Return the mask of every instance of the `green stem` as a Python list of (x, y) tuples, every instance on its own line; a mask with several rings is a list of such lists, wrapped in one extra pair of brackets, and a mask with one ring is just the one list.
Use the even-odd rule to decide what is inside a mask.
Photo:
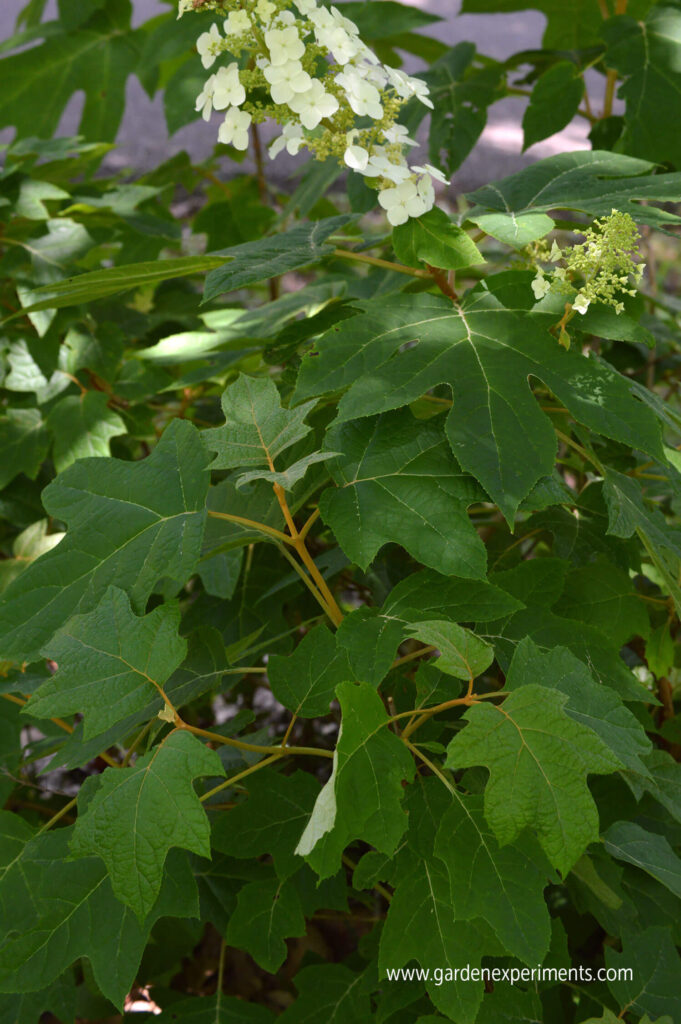
[(291, 538), (282, 532), (271, 527), (266, 524), (231, 514), (214, 511), (209, 509), (206, 513), (211, 517), (225, 520), (248, 528), (264, 534), (282, 543), (291, 544), (293, 543)]
[[(234, 747), (238, 749), (257, 753), (272, 754), (276, 753), (280, 757), (282, 753), (281, 747), (276, 747), (253, 744), (206, 730), (190, 725), (177, 716), (175, 723), (177, 728), (186, 730), (196, 735), (213, 742)], [(286, 754), (306, 756), (319, 756), (333, 758), (333, 752), (324, 748), (291, 746), (286, 748)]]
[(427, 271), (416, 268), (407, 267), (407, 266), (349, 250), (336, 248), (333, 253), (336, 257), (346, 259), (353, 260), (411, 276), (426, 279), (432, 277)]
[(67, 814), (70, 810), (76, 806), (77, 802), (77, 797), (74, 797), (50, 818), (50, 820), (41, 827), (36, 834), (39, 835), (53, 827), (59, 820)]
[(229, 778), (200, 797), (200, 801), (204, 802), (214, 795), (244, 778), (266, 766), (280, 759), (286, 754), (280, 750), (272, 755)]

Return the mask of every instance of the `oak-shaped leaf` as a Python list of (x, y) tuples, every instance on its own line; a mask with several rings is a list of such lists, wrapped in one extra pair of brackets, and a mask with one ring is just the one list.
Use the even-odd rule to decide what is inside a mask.
[(494, 650), (490, 643), (482, 639), (470, 630), (455, 623), (444, 620), (421, 621), (411, 625), (408, 630), (410, 635), (436, 648), (439, 653), (434, 664), (441, 671), (467, 681), (471, 681), (487, 669), (494, 659)]
[(176, 729), (132, 766), (118, 769), (109, 768), (100, 776), (88, 779), (81, 788), (79, 800), (84, 810), (78, 817), (71, 846), (74, 856), (96, 855), (105, 860), (114, 894), (143, 920), (153, 905), (161, 888), (166, 857), (171, 847), (181, 847), (204, 857), (210, 857), (210, 827), (205, 811), (194, 790), (193, 779), (203, 776), (224, 776), (225, 772), (218, 755), (189, 733)]
[(548, 331), (522, 310), (507, 309), (492, 293), (479, 288), (458, 307), (443, 298), (429, 295), (368, 299), (360, 305), (364, 312), (326, 333), (302, 362), (294, 401), (347, 389), (339, 404), (338, 422), (343, 423), (407, 405), (438, 385), (447, 384), (452, 388), (453, 407), (447, 417), (444, 431), (461, 468), (475, 476), (509, 521), (538, 480), (552, 474), (557, 447), (554, 428), (539, 406), (529, 386), (529, 377), (540, 379), (581, 425), (662, 459), (660, 432), (654, 414), (631, 394), (631, 385), (610, 366), (558, 345)]
[(270, 973), (275, 974), (287, 957), (286, 938), (305, 936), (306, 925), (300, 898), (294, 879), (283, 881), (277, 878), (248, 883), (239, 892), (235, 909), (230, 918), (225, 939), (229, 945), (247, 951), (262, 968)]
[(14, 477), (21, 473), (32, 479), (36, 477), (41, 464), (46, 457), (49, 445), (49, 435), (39, 409), (10, 409), (0, 419), (0, 449), (3, 453), (2, 464), (0, 468), (0, 488), (4, 488)]
[(407, 409), (333, 426), (326, 434), (325, 446), (342, 454), (328, 465), (337, 486), (322, 492), (319, 506), (323, 519), (333, 530), (343, 550), (362, 568), (366, 568), (383, 545), (391, 542), (400, 544), (417, 560), (442, 572), (467, 577), (485, 577), (486, 549), (467, 516), (467, 506), (485, 497), (473, 479), (462, 471), (452, 455), (441, 427), (433, 422), (416, 420)]
[(327, 963), (305, 967), (296, 973), (294, 982), (298, 993), (297, 998), (277, 1020), (278, 1024), (362, 1024), (371, 1019), (372, 1012), (369, 996), (373, 979), (370, 968), (365, 974), (356, 974), (342, 963)]
[(635, 1014), (648, 1014), (651, 1020), (656, 1020), (659, 1016), (667, 1014), (672, 1021), (678, 1020), (681, 1013), (681, 965), (671, 931), (668, 927), (653, 926), (640, 931), (622, 934), (622, 953), (616, 953), (612, 948), (606, 948), (605, 955), (607, 968), (620, 968), (626, 966), (632, 970), (632, 978), (622, 972), (608, 982), (608, 986), (619, 1005)]
[(294, 853), (295, 846), (308, 819), (318, 793), (318, 786), (312, 774), (298, 771), (288, 776), (271, 768), (254, 775), (244, 782), (249, 796), (229, 812), (218, 816), (213, 825), (212, 844), (215, 849), (236, 858), (254, 859), (268, 853), (272, 856), (277, 874), (284, 880), (300, 868), (300, 859)]
[(132, 911), (115, 898), (104, 864), (96, 857), (68, 859), (71, 827), (31, 837), (30, 828), (24, 824), (28, 834), (15, 835), (13, 844), (5, 841), (6, 828), (0, 827), (4, 875), (0, 881), (0, 911), (7, 926), (0, 941), (0, 991), (13, 993), (40, 991), (80, 957), (87, 957), (90, 961), (97, 984), (105, 996), (122, 1009), (124, 999), (131, 987), (153, 924), (160, 917), (198, 917), (198, 901), (196, 885), (186, 857), (177, 851), (168, 859), (162, 889), (146, 920), (141, 924)]
[(273, 694), (280, 703), (300, 717), (313, 718), (328, 714), (330, 702), (334, 699), (336, 686), (340, 683), (352, 679), (353, 675), (345, 649), (338, 647), (336, 640), (325, 625), (321, 625), (308, 632), (293, 653), (287, 656), (273, 654), (268, 661), (268, 676)]
[(485, 789), (484, 814), (500, 844), (513, 842), (525, 827), (534, 829), (551, 864), (566, 875), (588, 844), (598, 838), (598, 813), (587, 784), (587, 774), (607, 774), (621, 767), (622, 763), (593, 731), (571, 719), (564, 711), (568, 696), (540, 685), (530, 684), (510, 694), (501, 706), (492, 706), (489, 702), (477, 704), (464, 714), (469, 724), (449, 743), (446, 764), (451, 768), (482, 766), (489, 768), (490, 776)]
[(537, 78), (531, 93), (530, 100), (523, 117), (524, 150), (541, 140), (560, 131), (571, 122), (577, 111), (584, 93), (584, 82), (578, 67), (570, 60), (562, 60), (552, 65)]
[(209, 478), (207, 454), (196, 429), (188, 421), (176, 419), (168, 427), (150, 456), (139, 462), (126, 462), (109, 458), (83, 459), (67, 469), (43, 491), (43, 506), (51, 516), (68, 524), (68, 532), (59, 545), (36, 561), (6, 590), (0, 602), (0, 644), (4, 657), (30, 661), (37, 658), (56, 630), (81, 609), (91, 608), (111, 584), (128, 591), (134, 610), (143, 611), (148, 596), (160, 578), (170, 579), (180, 587), (193, 572), (200, 553)]
[(649, 703), (652, 698), (647, 688), (640, 684), (620, 656), (619, 647), (593, 624), (559, 616), (553, 609), (563, 592), (569, 563), (562, 559), (547, 557), (521, 561), (515, 568), (494, 573), (491, 580), (526, 606), (503, 618), (477, 627), (479, 634), (487, 633), (494, 639), (496, 655), (503, 669), (507, 670), (517, 646), (525, 637), (530, 637), (539, 648), (546, 650), (561, 646), (567, 648), (582, 662), (587, 665), (598, 682), (614, 690), (623, 700)]
[(332, 774), (320, 793), (295, 852), (304, 857), (321, 878), (329, 877), (338, 870), (345, 847), (353, 840), (360, 839), (375, 846), (379, 851), (390, 855), (394, 852), (407, 826), (407, 818), (402, 808), (403, 780), (410, 780), (414, 773), (414, 764), (407, 748), (387, 727), (388, 717), (380, 697), (370, 684), (343, 682), (335, 690), (342, 709), (342, 724), (334, 757)]
[(142, 618), (132, 612), (127, 594), (111, 586), (93, 611), (74, 617), (54, 635), (44, 653), (59, 665), (56, 674), (40, 687), (26, 706), (26, 711), (39, 719), (82, 713), (84, 717), (83, 737), (88, 740), (106, 731), (119, 721), (145, 708), (185, 658), (187, 642), (178, 635), (180, 613), (178, 604), (167, 602)]
[(53, 458), (57, 472), (61, 472), (78, 459), (87, 457), (108, 456), (110, 439), (126, 432), (126, 425), (120, 416), (108, 406), (108, 396), (102, 392), (90, 390), (78, 396), (66, 396), (53, 406), (47, 420), (47, 425), (54, 435)]
[(328, 459), (331, 454), (316, 452), (305, 456), (286, 469), (280, 465), (275, 469), (274, 461), (285, 451), (309, 434), (312, 428), (303, 422), (316, 402), (312, 400), (293, 410), (283, 408), (277, 387), (270, 378), (253, 378), (240, 373), (236, 381), (227, 387), (222, 396), (222, 407), (226, 421), (225, 425), (205, 431), (202, 435), (208, 449), (217, 453), (211, 469), (230, 469), (238, 467), (254, 467), (248, 472), (240, 475), (235, 482), (237, 487), (262, 479), (289, 489), (303, 477), (311, 464)]
[(642, 725), (614, 690), (595, 681), (588, 667), (564, 647), (556, 647), (549, 651), (541, 651), (530, 638), (526, 637), (517, 646), (506, 678), (505, 689), (509, 691), (540, 681), (542, 685), (561, 692), (569, 698), (564, 712), (575, 721), (593, 730), (629, 771), (637, 774), (637, 778), (650, 780), (651, 776), (644, 760), (653, 748)]
[(433, 1003), (451, 1019), (464, 1024), (474, 1024), (483, 994), (483, 985), (460, 979), (438, 986), (432, 972), (435, 968), (466, 964), (478, 967), (484, 955), (503, 955), (503, 950), (486, 923), (478, 918), (472, 921), (457, 919), (452, 902), (449, 876), (445, 864), (435, 858), (417, 860), (412, 870), (397, 884), (381, 935), (378, 964), (380, 978), (384, 977), (387, 970), (404, 966), (414, 959), (423, 969), (430, 969), (431, 977), (426, 984)]
[(550, 920), (543, 892), (553, 873), (536, 842), (527, 832), (517, 841), (500, 846), (482, 814), (482, 799), (476, 795), (466, 796), (456, 793), (442, 816), (435, 842), (435, 853), (445, 864), (449, 873), (453, 911), (457, 919), (468, 920), (483, 918), (494, 930), (504, 947), (513, 955), (530, 965), (541, 962), (548, 951), (551, 933)]

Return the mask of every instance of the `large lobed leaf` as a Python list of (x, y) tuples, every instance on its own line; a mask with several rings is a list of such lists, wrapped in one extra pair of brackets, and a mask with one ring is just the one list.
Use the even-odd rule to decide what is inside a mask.
[(131, 767), (107, 769), (101, 776), (88, 779), (81, 789), (79, 797), (81, 809), (75, 828), (70, 850), (77, 856), (95, 855), (105, 860), (114, 894), (143, 921), (150, 911), (161, 889), (167, 853), (173, 847), (181, 847), (204, 857), (210, 857), (210, 827), (204, 810), (193, 788), (193, 779), (202, 776), (223, 776), (225, 772), (218, 755), (187, 732), (176, 730)]
[(70, 527), (62, 543), (36, 561), (6, 590), (0, 603), (0, 652), (4, 658), (34, 661), (55, 632), (73, 614), (94, 604), (111, 584), (127, 591), (136, 610), (142, 609), (151, 591), (161, 577), (172, 579), (179, 588), (194, 570), (200, 552), (209, 479), (207, 454), (196, 429), (188, 421), (173, 420), (149, 458), (136, 463), (103, 458), (85, 459), (74, 464), (49, 485), (42, 496), (46, 512)]
[(444, 429), (460, 466), (477, 478), (508, 519), (512, 519), (520, 503), (541, 477), (551, 474), (558, 444), (552, 425), (539, 408), (528, 385), (530, 376), (540, 379), (570, 411), (577, 421), (604, 435), (661, 457), (659, 428), (652, 413), (632, 396), (628, 382), (605, 364), (560, 347), (553, 337), (521, 312), (504, 308), (494, 296), (482, 289), (471, 294), (460, 309), (441, 297), (408, 296), (363, 302), (363, 314), (325, 334), (302, 363), (294, 400), (347, 389), (339, 404), (339, 423), (401, 407), (442, 383), (452, 388), (453, 406)]

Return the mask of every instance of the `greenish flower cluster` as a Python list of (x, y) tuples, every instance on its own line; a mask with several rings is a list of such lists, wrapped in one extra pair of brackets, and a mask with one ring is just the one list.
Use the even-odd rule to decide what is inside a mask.
[[(584, 314), (593, 301), (614, 307), (618, 314), (625, 310), (621, 298), (623, 294), (636, 295), (636, 289), (631, 287), (632, 281), (638, 286), (645, 266), (638, 245), (640, 235), (634, 221), (629, 214), (613, 209), (610, 215), (597, 219), (584, 233), (585, 241), (573, 246), (562, 248), (554, 241), (551, 248), (544, 242), (536, 244), (531, 255), (532, 262), (537, 268), (537, 274), (532, 283), (533, 294), (539, 300), (551, 291), (567, 295), (578, 292), (570, 302), (571, 311)], [(538, 264), (547, 263), (561, 264), (550, 273)]]

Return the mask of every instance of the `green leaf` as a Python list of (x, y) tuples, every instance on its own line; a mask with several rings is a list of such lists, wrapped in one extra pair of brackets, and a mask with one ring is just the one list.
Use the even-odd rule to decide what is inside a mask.
[(298, 892), (292, 880), (285, 882), (275, 879), (268, 881), (259, 880), (243, 887), (238, 894), (236, 908), (230, 918), (225, 938), (229, 945), (247, 951), (263, 969), (273, 974), (277, 972), (287, 957), (286, 938), (305, 936), (306, 926)]
[(342, 712), (342, 726), (336, 749), (332, 775), (319, 794), (310, 818), (296, 849), (297, 853), (305, 858), (321, 878), (329, 877), (338, 870), (345, 847), (356, 838), (371, 844), (381, 852), (392, 855), (407, 826), (407, 818), (401, 807), (403, 794), (402, 781), (413, 777), (414, 765), (406, 746), (386, 726), (388, 718), (380, 697), (370, 684), (343, 682), (336, 689)]
[(18, 313), (6, 318), (5, 323), (20, 315), (37, 310), (62, 308), (83, 304), (131, 290), (151, 286), (165, 281), (203, 273), (222, 265), (225, 260), (216, 256), (197, 256), (137, 263), (92, 271), (35, 289), (32, 293), (37, 299)]
[(318, 451), (310, 454), (296, 461), (286, 469), (282, 471), (274, 471), (256, 470), (239, 475), (236, 485), (239, 489), (256, 480), (265, 480), (272, 484), (277, 484), (285, 490), (291, 491), (303, 478), (312, 465), (329, 460), (339, 453)]
[(85, 94), (85, 102), (78, 131), (87, 138), (106, 141), (115, 139), (125, 106), (125, 89), (127, 78), (136, 68), (139, 57), (134, 34), (129, 27), (131, 8), (129, 0), (110, 0), (104, 10), (98, 12), (80, 28), (49, 36), (44, 43), (2, 60), (3, 91), (0, 101), (0, 126), (15, 126), (18, 136), (36, 136), (48, 138), (56, 131), (62, 113), (73, 93), (82, 90)]
[(628, 574), (601, 557), (587, 566), (575, 567), (567, 576), (565, 589), (555, 608), (557, 614), (591, 624), (599, 629), (619, 647), (636, 636), (647, 637), (649, 630), (649, 619), (644, 602), (637, 593)]
[(343, 964), (328, 963), (305, 967), (296, 973), (294, 982), (299, 995), (277, 1020), (278, 1024), (365, 1024), (372, 1017), (365, 976), (354, 973)]
[(460, 466), (477, 478), (510, 522), (520, 503), (539, 479), (552, 473), (557, 445), (554, 428), (539, 407), (527, 383), (530, 376), (540, 379), (571, 412), (575, 419), (601, 434), (655, 454), (660, 452), (659, 430), (652, 413), (631, 395), (629, 383), (606, 365), (562, 347), (529, 316), (504, 308), (495, 297), (481, 289), (458, 308), (443, 298), (410, 295), (362, 302), (363, 314), (341, 324), (319, 340), (315, 352), (304, 357), (294, 401), (348, 388), (340, 401), (338, 421), (345, 422), (406, 405), (440, 383), (450, 384), (454, 401), (444, 429)]
[(645, 650), (646, 660), (650, 669), (656, 677), (667, 676), (674, 663), (675, 647), (670, 631), (670, 625), (668, 621), (651, 631)]
[(177, 604), (167, 603), (140, 618), (133, 614), (127, 594), (111, 586), (92, 612), (74, 617), (54, 635), (44, 654), (57, 662), (58, 670), (33, 696), (25, 708), (27, 712), (40, 719), (81, 713), (84, 717), (84, 737), (88, 740), (104, 732), (117, 722), (147, 707), (151, 699), (183, 661), (187, 650), (187, 642), (178, 636), (180, 613)]
[(622, 952), (618, 954), (610, 948), (605, 948), (606, 967), (619, 969), (624, 966), (633, 970), (632, 980), (621, 977), (608, 981), (608, 987), (621, 1007), (639, 1014), (649, 1013), (653, 1019), (662, 1014), (669, 1014), (672, 1021), (677, 1020), (681, 1011), (681, 964), (669, 928), (650, 927), (643, 931), (623, 935)]
[(420, 266), (422, 262), (439, 268), (458, 270), (486, 262), (480, 251), (467, 233), (461, 228), (455, 225), (443, 211), (436, 207), (419, 217), (411, 218), (403, 225), (394, 228), (392, 235), (393, 248), (398, 261), (409, 266)]
[(397, 619), (379, 613), (377, 609), (364, 606), (346, 614), (335, 635), (337, 645), (346, 652), (350, 667), (350, 674), (345, 678), (360, 680), (378, 686), (387, 674), (396, 655), (397, 648), (404, 635), (404, 624)]
[(35, 478), (47, 453), (49, 445), (49, 435), (43, 421), (40, 410), (36, 409), (9, 409), (0, 419), (0, 449), (4, 453), (0, 467), (0, 489), (4, 488), (18, 473), (23, 473), (31, 479)]
[(335, 695), (335, 688), (340, 683), (352, 679), (353, 675), (346, 651), (337, 648), (336, 641), (326, 626), (320, 625), (306, 634), (293, 653), (287, 657), (275, 654), (268, 661), (268, 676), (272, 692), (277, 700), (295, 714), (304, 718), (315, 718), (329, 714), (329, 706)]
[(619, 821), (610, 826), (602, 837), (605, 848), (611, 855), (644, 871), (677, 896), (681, 897), (681, 861), (664, 836), (651, 833), (634, 821)]
[(672, 3), (660, 3), (651, 9), (645, 21), (639, 21), (629, 12), (624, 16), (609, 19), (603, 24), (602, 35), (607, 45), (603, 60), (607, 67), (616, 70), (625, 80), (618, 90), (618, 96), (626, 102), (624, 114), (625, 129), (618, 146), (632, 155), (676, 166), (681, 166), (681, 145), (673, 124), (681, 109), (681, 75), (679, 62), (681, 57), (681, 10)]
[(219, 992), (215, 996), (188, 999), (175, 1002), (156, 1019), (156, 1024), (173, 1024), (177, 1021), (183, 1024), (273, 1024), (274, 1019), (271, 1013), (263, 1006), (246, 1002), (242, 999)]
[(384, 613), (410, 622), (433, 619), (438, 615), (453, 621), (488, 621), (510, 615), (524, 607), (523, 603), (505, 590), (485, 580), (447, 578), (431, 570), (423, 570), (409, 576), (393, 588), (383, 606)]
[(420, 621), (409, 628), (410, 635), (437, 648), (439, 654), (434, 664), (441, 671), (470, 682), (487, 669), (494, 659), (494, 649), (490, 644), (476, 636), (473, 632), (452, 622), (436, 621)]
[(114, 894), (143, 920), (151, 909), (161, 888), (167, 853), (173, 847), (180, 847), (205, 857), (210, 857), (210, 827), (205, 812), (194, 791), (192, 780), (201, 776), (224, 776), (225, 772), (218, 755), (187, 732), (176, 730), (145, 756), (138, 759), (132, 767), (106, 770), (101, 776), (88, 779), (81, 788), (79, 798), (84, 808), (76, 823), (71, 848), (76, 857), (93, 854), (102, 858), (107, 866)]
[[(383, 979), (388, 969), (396, 969), (414, 960), (425, 968), (435, 969), (461, 965), (479, 966), (482, 957), (486, 952), (486, 926), (478, 920), (469, 922), (456, 919), (453, 911), (449, 877), (445, 865), (435, 858), (419, 861), (417, 866), (401, 880), (393, 895), (381, 936), (379, 954), (379, 974)], [(465, 1024), (473, 1024), (482, 998), (482, 985), (458, 979), (437, 986), (434, 976), (425, 984), (433, 1003), (452, 1020)]]
[(286, 879), (300, 869), (300, 859), (294, 853), (295, 845), (308, 819), (319, 787), (311, 774), (297, 771), (289, 775), (271, 769), (255, 774), (245, 782), (249, 798), (235, 807), (227, 814), (219, 814), (213, 826), (212, 842), (215, 849), (238, 858), (254, 859), (268, 853), (272, 856), (278, 876), (282, 879)]
[(499, 212), (486, 214), (470, 215), (466, 214), (466, 218), (476, 225), (488, 235), (518, 250), (523, 248), (531, 242), (542, 238), (554, 229), (555, 225), (553, 219), (542, 213), (526, 213), (518, 215)]
[(0, 592), (4, 591), (10, 583), (25, 571), (32, 562), (55, 547), (63, 538), (64, 534), (60, 532), (48, 533), (50, 524), (48, 519), (40, 519), (20, 533), (15, 539), (12, 545), (12, 551), (13, 557), (0, 561)]
[(678, 215), (640, 202), (675, 202), (681, 192), (681, 175), (676, 173), (652, 174), (655, 163), (605, 151), (580, 151), (560, 154), (536, 162), (527, 168), (468, 194), (468, 198), (479, 206), (470, 212), (474, 215), (488, 211), (519, 214), (526, 212), (538, 213), (564, 209), (580, 211), (593, 216), (608, 216), (613, 208), (630, 214), (637, 223), (655, 226), (679, 221)]
[(626, 779), (638, 800), (647, 791), (667, 810), (674, 820), (681, 823), (681, 765), (671, 757), (668, 752), (654, 747), (645, 759), (644, 766), (645, 770), (634, 775), (626, 774)]
[(503, 668), (507, 667), (518, 643), (529, 636), (538, 647), (548, 651), (559, 646), (565, 647), (584, 663), (588, 664), (598, 682), (614, 690), (622, 699), (649, 703), (652, 695), (636, 678), (620, 657), (619, 649), (602, 633), (591, 625), (560, 617), (552, 610), (563, 590), (568, 563), (560, 559), (547, 557), (523, 561), (512, 569), (494, 574), (493, 581), (527, 605), (506, 619), (485, 624), (485, 631), (495, 638), (495, 648), (498, 659)]
[(323, 492), (319, 502), (322, 518), (333, 530), (341, 546), (350, 558), (363, 568), (367, 567), (384, 543), (399, 543), (417, 560), (442, 572), (473, 577), (484, 577), (486, 565), (485, 548), (468, 518), (466, 507), (482, 496), (475, 482), (461, 471), (450, 451), (440, 426), (430, 421), (416, 421), (408, 409), (330, 427), (324, 445), (343, 453), (328, 466), (338, 487)]
[(650, 773), (644, 760), (652, 749), (652, 745), (639, 721), (624, 705), (614, 690), (596, 683), (586, 665), (563, 647), (557, 647), (549, 652), (542, 652), (529, 638), (525, 638), (517, 647), (507, 674), (505, 688), (510, 691), (537, 681), (568, 696), (565, 712), (575, 721), (593, 730), (628, 770), (650, 779)]
[(48, 1011), (60, 1021), (73, 1022), (76, 1016), (76, 1008), (77, 990), (73, 973), (68, 971), (63, 976), (51, 985), (39, 992), (5, 995), (0, 994), (0, 1014), (4, 1024), (34, 1024)]
[(479, 1013), (476, 1019), (476, 1024), (543, 1024), (544, 1012), (538, 994), (532, 990), (526, 991), (516, 988), (507, 988), (499, 986), (490, 992), (485, 992)]
[(300, 223), (286, 232), (218, 251), (215, 255), (231, 259), (230, 263), (209, 273), (206, 279), (204, 293), (204, 303), (219, 295), (278, 275), (317, 262), (333, 251), (334, 245), (326, 241), (329, 236), (339, 231), (353, 219), (349, 216), (345, 215), (308, 223)]
[(533, 88), (528, 105), (523, 116), (524, 150), (536, 143), (560, 131), (570, 123), (577, 112), (584, 92), (584, 81), (577, 66), (570, 61), (559, 61), (538, 77)]
[(613, 469), (606, 468), (603, 492), (608, 511), (609, 521), (608, 534), (625, 539), (637, 533), (675, 603), (677, 610), (681, 610), (681, 588), (678, 583), (679, 567), (681, 556), (681, 531), (670, 526), (657, 508), (649, 509), (645, 504), (640, 485), (636, 480)]
[(435, 842), (435, 853), (445, 864), (449, 873), (454, 918), (469, 921), (481, 916), (493, 928), (500, 941), (510, 953), (530, 965), (543, 961), (550, 944), (550, 920), (543, 893), (552, 873), (536, 843), (526, 833), (519, 842), (499, 846), (482, 814), (482, 799), (476, 796), (464, 797), (454, 792), (451, 802), (441, 819)]
[(598, 838), (598, 814), (586, 781), (588, 773), (607, 774), (623, 766), (593, 731), (569, 718), (564, 709), (567, 699), (564, 695), (535, 684), (530, 684), (511, 694), (499, 708), (488, 703), (476, 705), (464, 714), (469, 726), (454, 737), (448, 747), (447, 766), (455, 769), (480, 765), (489, 768), (490, 777), (485, 790), (485, 815), (501, 845), (516, 840), (524, 827), (534, 828), (551, 863), (565, 874), (581, 855), (588, 844)]
[(87, 457), (108, 456), (110, 439), (126, 432), (126, 425), (118, 414), (108, 407), (108, 395), (97, 391), (88, 391), (79, 396), (67, 396), (53, 406), (47, 420), (47, 425), (54, 435), (53, 457), (57, 472), (61, 472), (78, 459)]
[(271, 479), (274, 475), (274, 461), (290, 447), (310, 433), (311, 428), (303, 421), (316, 403), (312, 400), (294, 410), (283, 409), (276, 385), (270, 378), (253, 378), (242, 374), (224, 391), (221, 402), (226, 424), (203, 432), (202, 436), (208, 449), (217, 453), (210, 468), (225, 469), (250, 466), (265, 468), (268, 472), (250, 472), (237, 481), (237, 485), (262, 478)]
[(104, 865), (95, 857), (68, 860), (70, 828), (38, 835), (26, 844), (26, 834), (2, 860), (6, 873), (0, 884), (0, 906), (3, 920), (12, 923), (0, 940), (0, 991), (13, 993), (41, 991), (81, 956), (89, 959), (97, 984), (105, 996), (121, 1008), (134, 980), (153, 923), (161, 916), (192, 917), (198, 914), (197, 889), (186, 858), (169, 857), (162, 890), (147, 920), (141, 925), (132, 912), (115, 899)]
[(70, 525), (66, 536), (57, 547), (37, 560), (7, 589), (0, 602), (0, 631), (3, 636), (3, 656), (20, 660), (34, 660), (56, 631), (71, 615), (95, 603), (111, 584), (127, 590), (135, 610), (142, 610), (151, 591), (161, 577), (173, 580), (178, 588), (193, 571), (199, 555), (205, 515), (205, 502), (209, 479), (208, 458), (196, 428), (183, 419), (171, 422), (151, 455), (142, 461), (129, 462), (100, 458), (79, 461), (67, 469), (42, 493), (46, 512)]

